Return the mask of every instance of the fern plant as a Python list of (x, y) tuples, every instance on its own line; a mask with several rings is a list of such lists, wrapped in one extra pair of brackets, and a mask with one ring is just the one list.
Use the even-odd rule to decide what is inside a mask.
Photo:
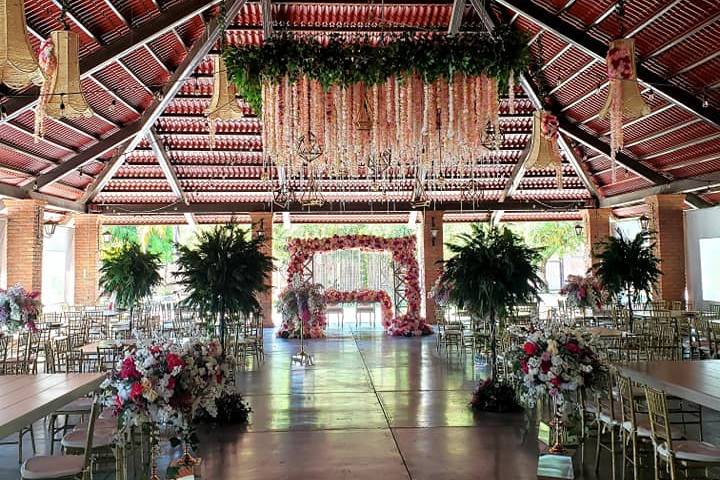
[(440, 282), (447, 290), (449, 300), (462, 309), (466, 309), (475, 316), (489, 319), (490, 327), (492, 381), (495, 377), (497, 356), (496, 351), (496, 319), (501, 316), (506, 316), (509, 311), (517, 305), (531, 301), (536, 301), (543, 282), (537, 273), (536, 265), (540, 258), (539, 251), (527, 246), (520, 237), (508, 229), (491, 228), (486, 229), (476, 223), (469, 234), (459, 235), (460, 243), (446, 245), (455, 256), (445, 262)]
[(603, 242), (599, 242), (600, 251), (595, 254), (597, 261), (593, 266), (600, 281), (612, 298), (619, 299), (620, 295), (626, 295), (632, 319), (632, 303), (637, 301), (642, 293), (649, 294), (655, 287), (662, 273), (659, 268), (659, 259), (654, 253), (655, 244), (647, 241), (649, 235), (641, 233), (637, 234), (634, 239), (627, 238), (618, 229), (618, 236), (609, 238)]
[(104, 293), (115, 297), (118, 308), (130, 310), (130, 328), (132, 332), (133, 309), (145, 299), (151, 296), (153, 289), (161, 283), (161, 276), (159, 272), (161, 265), (160, 254), (144, 251), (138, 243), (127, 241), (118, 246), (109, 249), (103, 252), (99, 283)]
[(187, 296), (183, 303), (211, 317), (220, 324), (220, 338), (224, 345), (226, 319), (229, 313), (256, 314), (262, 310), (256, 296), (269, 288), (266, 282), (273, 268), (273, 259), (259, 250), (263, 239), (257, 238), (248, 241), (246, 231), (233, 224), (217, 226), (209, 230), (199, 232), (194, 246), (178, 246), (178, 283), (184, 287)]

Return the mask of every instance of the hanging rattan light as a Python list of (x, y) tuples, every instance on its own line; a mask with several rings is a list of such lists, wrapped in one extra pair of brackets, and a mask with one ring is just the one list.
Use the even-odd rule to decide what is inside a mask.
[(235, 85), (228, 81), (227, 72), (224, 60), (221, 55), (214, 55), (213, 61), (214, 65), (214, 72), (213, 91), (209, 106), (205, 111), (208, 120), (209, 128), (210, 146), (214, 149), (215, 142), (216, 124), (220, 121), (227, 121), (239, 119), (243, 117), (243, 111), (236, 99), (236, 89)]
[(599, 113), (601, 120), (609, 117), (610, 123), (611, 153), (613, 182), (615, 180), (615, 153), (623, 148), (624, 144), (623, 131), (623, 119), (630, 120), (649, 114), (650, 109), (641, 95), (637, 79), (635, 51), (635, 45), (633, 37), (614, 40), (610, 43), (608, 53), (606, 58), (609, 87), (608, 98)]
[(24, 0), (0, 0), (0, 82), (12, 89), (20, 89), (32, 83), (39, 85), (43, 83), (44, 79), (42, 72), (27, 36), (27, 29), (24, 11)]
[(525, 162), (526, 169), (540, 169), (553, 167), (555, 170), (558, 189), (562, 189), (563, 185), (562, 174), (562, 159), (559, 150), (557, 141), (558, 133), (558, 122), (556, 116), (544, 111), (535, 111), (533, 117), (533, 126), (531, 138), (526, 151)]
[(71, 119), (83, 117), (91, 117), (94, 113), (84, 96), (81, 87), (78, 53), (79, 47), (79, 34), (69, 30), (52, 31), (49, 40), (42, 44), (40, 56), (40, 62), (47, 78), (46, 82), (42, 87), (36, 114), (36, 134), (43, 136), (43, 126), (45, 117), (57, 119), (64, 118)]

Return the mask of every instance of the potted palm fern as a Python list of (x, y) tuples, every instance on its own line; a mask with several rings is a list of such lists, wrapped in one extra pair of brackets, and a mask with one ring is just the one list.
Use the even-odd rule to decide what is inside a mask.
[(152, 294), (153, 289), (161, 283), (161, 277), (159, 272), (161, 265), (161, 260), (159, 254), (143, 250), (137, 242), (126, 241), (118, 246), (112, 247), (104, 251), (102, 256), (99, 283), (103, 293), (115, 298), (115, 302), (118, 308), (130, 310), (130, 331), (132, 332), (133, 311), (141, 302)]
[(194, 246), (178, 246), (177, 272), (178, 284), (184, 287), (187, 296), (183, 304), (196, 309), (219, 323), (221, 341), (224, 346), (226, 318), (230, 313), (257, 314), (262, 310), (256, 295), (268, 289), (267, 280), (273, 268), (273, 259), (260, 250), (262, 238), (248, 239), (248, 232), (233, 224), (219, 225), (209, 230), (199, 232)]
[(537, 266), (540, 256), (537, 250), (529, 247), (515, 234), (508, 229), (486, 228), (476, 224), (472, 226), (472, 233), (459, 235), (460, 242), (447, 245), (453, 257), (445, 262), (441, 281), (450, 302), (478, 317), (488, 319), (490, 325), (491, 371), (488, 381), (483, 383), (474, 397), (473, 406), (482, 410), (502, 410), (507, 400), (512, 401), (515, 395), (510, 386), (496, 382), (497, 366), (497, 319), (507, 315), (517, 305), (537, 300), (543, 283), (537, 272)]
[(655, 287), (662, 273), (659, 268), (659, 258), (654, 254), (655, 246), (654, 242), (647, 241), (651, 236), (645, 233), (639, 233), (632, 239), (624, 236), (622, 232), (618, 229), (618, 235), (599, 243), (600, 250), (595, 255), (597, 261), (593, 266), (597, 276), (605, 289), (612, 298), (619, 301), (622, 294), (626, 297), (630, 314), (630, 319), (632, 323), (632, 303), (637, 301), (642, 293), (649, 295)]

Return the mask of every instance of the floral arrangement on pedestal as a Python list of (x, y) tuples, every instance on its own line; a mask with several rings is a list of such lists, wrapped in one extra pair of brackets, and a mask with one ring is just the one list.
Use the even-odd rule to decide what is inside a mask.
[(0, 331), (4, 330), (10, 333), (22, 328), (32, 331), (36, 331), (35, 321), (40, 313), (42, 305), (40, 301), (40, 291), (27, 292), (20, 284), (16, 284), (6, 290), (0, 290)]
[(416, 240), (414, 236), (387, 238), (365, 235), (354, 235), (340, 236), (336, 235), (328, 238), (300, 239), (293, 239), (288, 241), (288, 249), (290, 256), (287, 272), (288, 279), (292, 279), (296, 274), (303, 275), (307, 264), (312, 261), (313, 254), (320, 252), (357, 248), (363, 251), (389, 251), (405, 286), (405, 297), (407, 301), (407, 308), (406, 312), (393, 318), (385, 328), (390, 335), (401, 336), (426, 335), (432, 333), (432, 329), (420, 315), (421, 296), (419, 278), (419, 267), (415, 256), (416, 248)]
[(592, 337), (589, 333), (567, 328), (563, 328), (548, 332), (538, 329), (530, 332), (524, 343), (519, 343), (508, 352), (515, 378), (518, 380), (521, 403), (533, 407), (540, 397), (547, 395), (561, 406), (569, 395), (582, 387), (593, 389), (598, 385), (601, 374), (605, 369), (596, 352)]
[(594, 310), (602, 308), (602, 305), (607, 301), (608, 295), (603, 289), (598, 279), (591, 275), (585, 277), (577, 275), (569, 275), (565, 283), (560, 292), (562, 295), (566, 295), (566, 301), (569, 306), (582, 309), (589, 308)]
[(326, 319), (325, 312), (326, 301), (322, 285), (314, 283), (300, 281), (291, 283), (279, 294), (279, 304), (278, 309), (282, 316), (283, 321), (277, 332), (278, 336), (284, 338), (300, 338), (300, 318), (304, 326), (304, 337), (309, 338), (321, 338), (325, 336)]
[(140, 426), (146, 424), (165, 427), (184, 437), (189, 436), (192, 421), (199, 415), (217, 416), (217, 400), (231, 392), (229, 379), (234, 368), (230, 359), (222, 354), (222, 348), (218, 341), (193, 339), (180, 344), (171, 342), (155, 343), (140, 347), (126, 355), (116, 370), (111, 373), (101, 386), (106, 405), (113, 408), (121, 426)]
[(388, 293), (382, 290), (365, 290), (349, 291), (327, 290), (325, 293), (325, 299), (328, 304), (337, 303), (360, 302), (378, 302), (381, 307), (382, 326), (388, 330), (393, 328), (392, 322), (393, 318), (393, 308), (392, 301)]

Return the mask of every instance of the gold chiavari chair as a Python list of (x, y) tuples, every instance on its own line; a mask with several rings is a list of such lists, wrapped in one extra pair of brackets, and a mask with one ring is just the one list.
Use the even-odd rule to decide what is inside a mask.
[(599, 470), (599, 467), (602, 449), (608, 451), (610, 455), (612, 478), (614, 480), (616, 475), (615, 470), (618, 434), (622, 424), (622, 418), (619, 408), (615, 401), (615, 397), (613, 393), (614, 387), (614, 376), (612, 372), (607, 372), (602, 374), (601, 386), (597, 391), (595, 395), (595, 403), (597, 410), (597, 430), (595, 468), (596, 474)]
[(661, 466), (665, 466), (671, 480), (683, 478), (690, 478), (690, 472), (699, 471), (693, 474), (692, 478), (709, 478), (709, 468), (720, 467), (720, 447), (706, 442), (694, 440), (675, 440), (673, 433), (668, 402), (665, 392), (646, 386), (645, 389), (648, 407), (649, 420), (654, 448), (655, 470), (655, 479), (660, 478)]

